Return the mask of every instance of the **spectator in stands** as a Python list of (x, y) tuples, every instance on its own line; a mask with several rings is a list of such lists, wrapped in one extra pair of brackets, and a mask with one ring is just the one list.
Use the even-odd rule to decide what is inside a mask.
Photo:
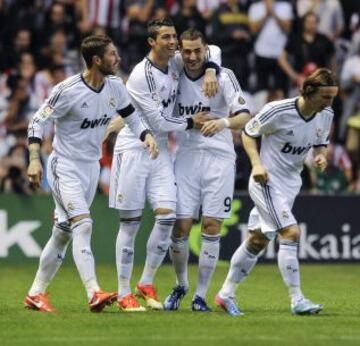
[(35, 101), (30, 92), (30, 85), (28, 80), (18, 75), (9, 78), (8, 83), (11, 90), (11, 94), (9, 100), (9, 108), (5, 116), (4, 122), (8, 134), (10, 133), (14, 135), (15, 137), (26, 138), (27, 132), (27, 128), (29, 119), (35, 111), (37, 106)]
[(32, 191), (29, 186), (26, 172), (27, 168), (28, 158), (28, 152), (25, 145), (20, 145), (18, 144), (11, 148), (9, 152), (8, 156), (0, 161), (0, 165), (2, 168), (0, 172), (0, 192), (13, 192), (21, 194), (30, 194)]
[(5, 45), (3, 51), (7, 53), (1, 56), (0, 65), (0, 70), (4, 71), (9, 70), (16, 68), (19, 59), (19, 55), (24, 52), (32, 53), (32, 32), (27, 28), (23, 27), (18, 29), (15, 33), (10, 45), (9, 46)]
[(79, 23), (79, 28), (82, 34), (88, 34), (92, 32), (99, 34), (106, 34), (112, 38), (117, 45), (121, 46), (123, 42), (123, 24), (122, 20), (123, 12), (123, 0), (103, 0), (99, 1), (95, 0), (81, 0), (80, 3), (79, 10), (81, 19)]
[(316, 167), (313, 156), (313, 149), (310, 150), (305, 161), (306, 164), (309, 169), (312, 180), (312, 186), (317, 190), (323, 193), (332, 194), (342, 192), (351, 191), (352, 189), (353, 176), (352, 163), (348, 154), (344, 146), (334, 142), (335, 133), (333, 124), (330, 136), (330, 142), (327, 147), (327, 160), (328, 164), (326, 172), (322, 172), (318, 169)]
[(340, 138), (344, 139), (348, 120), (350, 116), (356, 113), (359, 107), (360, 101), (360, 41), (359, 43), (356, 55), (350, 56), (345, 60), (341, 74), (340, 80), (340, 84), (344, 93), (344, 102), (343, 111), (339, 126), (339, 134)]
[(290, 36), (286, 45), (279, 58), (279, 64), (280, 66), (291, 80), (297, 87), (301, 87), (307, 73), (307, 69), (313, 65), (315, 69), (319, 67), (331, 67), (334, 54), (334, 44), (324, 35), (318, 33), (318, 18), (314, 13), (310, 12), (302, 18), (301, 29), (300, 33), (295, 33)]
[(68, 46), (72, 48), (78, 47), (80, 43), (80, 33), (77, 25), (74, 6), (70, 4), (66, 6), (65, 2), (54, 1), (45, 16), (45, 20), (44, 25), (47, 30), (41, 30), (39, 34), (41, 43), (46, 45), (49, 44), (55, 32), (62, 30), (65, 34)]
[(232, 69), (240, 83), (243, 91), (249, 91), (249, 85), (248, 80), (250, 72), (248, 57), (251, 47), (251, 37), (247, 13), (249, 6), (249, 1), (227, 0), (226, 3), (220, 5), (214, 14), (212, 20), (212, 41), (222, 49), (222, 64), (226, 67)]
[(63, 65), (65, 68), (66, 76), (69, 76), (73, 74), (78, 73), (81, 69), (81, 62), (78, 50), (72, 49), (69, 45), (66, 37), (66, 33), (61, 29), (57, 29), (49, 38), (49, 44), (42, 49), (42, 60), (43, 66), (50, 61), (54, 65)]
[(249, 11), (249, 22), (250, 28), (255, 37), (255, 43), (254, 47), (255, 53), (255, 62), (257, 91), (269, 91), (268, 101), (281, 99), (284, 98), (287, 89), (286, 78), (284, 73), (278, 64), (278, 59), (287, 41), (287, 37), (292, 27), (293, 15), (293, 9), (289, 1), (281, 0), (261, 0), (251, 4)]
[(205, 26), (206, 22), (201, 15), (196, 6), (197, 0), (182, 0), (180, 9), (178, 13), (173, 16), (173, 20), (178, 33), (182, 33), (189, 28), (195, 28), (205, 34)]
[(297, 13), (299, 17), (302, 17), (309, 12), (313, 12), (317, 16), (319, 20), (318, 25), (318, 32), (326, 36), (333, 42), (340, 37), (344, 30), (345, 26), (344, 14), (339, 0), (302, 0), (297, 2)]
[(359, 166), (360, 160), (360, 112), (359, 112), (348, 119), (347, 125), (348, 125), (347, 133), (346, 138), (346, 148), (349, 154), (353, 164), (353, 173), (355, 177), (353, 187), (353, 191), (360, 194), (360, 164)]
[(125, 0), (125, 6), (126, 16), (128, 21), (127, 40), (127, 59), (128, 61), (124, 63), (128, 66), (128, 70), (131, 71), (132, 67), (142, 59), (149, 51), (149, 47), (145, 44), (147, 37), (147, 23), (151, 17), (154, 8), (155, 0)]

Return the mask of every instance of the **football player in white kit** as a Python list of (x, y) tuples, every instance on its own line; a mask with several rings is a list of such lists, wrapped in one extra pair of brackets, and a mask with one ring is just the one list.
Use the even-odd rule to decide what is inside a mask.
[[(147, 252), (144, 270), (136, 287), (137, 295), (145, 299), (147, 306), (152, 309), (162, 309), (163, 307), (153, 284), (154, 277), (165, 256), (169, 246), (171, 233), (176, 217), (176, 190), (173, 164), (167, 145), (169, 131), (183, 131), (193, 128), (200, 128), (207, 112), (200, 112), (192, 116), (177, 118), (172, 115), (178, 90), (179, 75), (183, 65), (174, 57), (177, 46), (177, 35), (172, 21), (165, 19), (154, 19), (148, 23), (148, 42), (151, 48), (149, 54), (139, 63), (135, 67), (130, 75), (126, 86), (135, 106), (140, 112), (143, 119), (155, 135), (161, 152), (156, 162), (149, 159), (147, 155), (141, 149), (141, 143), (127, 126), (118, 135), (114, 151), (111, 177), (109, 203), (110, 207), (120, 210), (120, 225), (116, 245), (116, 259), (119, 284), (118, 295), (118, 303), (121, 310), (128, 311), (145, 311), (131, 291), (130, 282), (133, 265), (135, 238), (140, 226), (142, 213), (147, 198), (155, 214), (155, 223), (147, 243)], [(210, 94), (215, 94), (217, 83), (215, 73), (210, 70), (209, 75)], [(209, 67), (214, 66), (208, 62)]]
[(117, 294), (101, 291), (97, 281), (94, 260), (90, 245), (92, 229), (92, 221), (89, 209), (97, 189), (99, 174), (99, 160), (101, 156), (101, 144), (107, 126), (116, 112), (121, 115), (137, 136), (156, 158), (158, 150), (155, 140), (133, 107), (127, 91), (121, 79), (113, 76), (117, 71), (120, 60), (118, 53), (111, 39), (105, 36), (91, 36), (84, 39), (81, 46), (81, 51), (87, 67), (82, 73), (69, 78), (55, 86), (50, 96), (35, 114), (28, 127), (30, 162), (28, 169), (28, 175), (31, 183), (39, 187), (42, 174), (42, 169), (39, 152), (45, 126), (48, 121), (53, 121), (55, 125), (55, 134), (53, 142), (53, 150), (48, 161), (47, 174), (55, 204), (55, 220), (51, 236), (41, 254), (39, 266), (35, 279), (24, 301), (26, 307), (35, 310), (49, 312), (55, 311), (48, 299), (46, 292), (47, 287), (61, 265), (70, 241), (73, 240), (73, 257), (88, 296), (91, 311), (98, 312), (116, 300)]
[[(242, 136), (244, 146), (252, 164), (252, 173), (249, 184), (249, 193), (255, 205), (250, 214), (248, 223), (249, 235), (232, 256), (230, 268), (226, 279), (215, 299), (216, 303), (233, 316), (242, 315), (234, 299), (236, 288), (247, 277), (254, 266), (260, 253), (277, 234), (279, 241), (278, 265), (284, 281), (289, 291), (291, 310), (293, 314), (315, 314), (322, 310), (323, 306), (305, 298), (300, 287), (300, 277), (298, 255), (298, 246), (300, 235), (300, 229), (292, 212), (293, 203), (299, 192), (302, 182), (300, 174), (302, 170), (305, 157), (310, 148), (314, 148), (314, 160), (318, 168), (323, 171), (327, 167), (326, 152), (326, 147), (329, 141), (329, 133), (333, 117), (332, 102), (338, 91), (335, 79), (331, 71), (322, 67), (306, 78), (299, 97), (269, 103), (253, 118), (246, 125)], [(256, 138), (262, 136), (260, 155), (257, 147)]]
[[(176, 155), (175, 168), (175, 174), (177, 186), (177, 201), (176, 222), (172, 234), (172, 242), (170, 246), (170, 254), (176, 273), (176, 285), (171, 293), (164, 302), (164, 310), (177, 310), (189, 287), (187, 271), (189, 252), (188, 238), (194, 219), (199, 219), (200, 206), (202, 209), (202, 223), (201, 248), (199, 258), (199, 271), (197, 288), (193, 297), (191, 306), (192, 310), (204, 312), (211, 311), (205, 300), (208, 288), (219, 257), (220, 241), (220, 233), (222, 221), (230, 216), (233, 195), (235, 174), (235, 153), (231, 130), (226, 129), (210, 137), (203, 136), (201, 132), (193, 130), (177, 134), (179, 148)], [(250, 114), (240, 86), (233, 72), (225, 68), (221, 68), (218, 78), (219, 84), (219, 92), (211, 99), (204, 96), (201, 90), (204, 74), (205, 58), (207, 47), (203, 34), (195, 29), (189, 29), (182, 33), (179, 40), (180, 50), (184, 63), (184, 72), (180, 75), (179, 86), (179, 91), (175, 113), (179, 119), (189, 116), (199, 111), (207, 111), (211, 117), (216, 118), (224, 125), (228, 125), (228, 119), (230, 115), (235, 116), (241, 129), (249, 119)]]

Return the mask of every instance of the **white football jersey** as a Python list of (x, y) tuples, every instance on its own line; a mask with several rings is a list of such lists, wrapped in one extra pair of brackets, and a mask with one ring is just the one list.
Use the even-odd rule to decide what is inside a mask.
[(101, 159), (101, 144), (107, 126), (115, 114), (120, 113), (139, 138), (146, 128), (132, 105), (127, 91), (121, 79), (114, 76), (107, 76), (102, 86), (98, 91), (94, 89), (86, 83), (80, 73), (67, 79), (54, 87), (49, 97), (35, 114), (28, 126), (28, 137), (30, 141), (34, 139), (42, 140), (45, 127), (48, 121), (54, 121), (55, 127), (55, 133), (53, 143), (53, 149), (58, 155), (78, 160), (93, 161)]
[[(178, 92), (179, 76), (183, 69), (183, 63), (179, 51), (174, 58), (170, 59), (166, 71), (160, 70), (146, 57), (133, 68), (126, 85), (134, 105), (141, 115), (144, 121), (155, 136), (159, 147), (167, 148), (167, 136), (169, 131), (184, 131), (188, 126), (188, 121), (183, 117), (174, 117), (173, 113)], [(131, 130), (126, 126), (118, 135), (115, 147), (115, 151), (120, 152), (134, 148), (142, 148), (142, 144), (133, 134)], [(221, 50), (216, 46), (210, 45), (207, 54), (207, 59), (221, 65)]]
[[(249, 112), (242, 90), (232, 70), (226, 68), (222, 68), (218, 77), (219, 85), (219, 91), (214, 97), (208, 98), (202, 93), (203, 75), (195, 80), (188, 76), (185, 71), (181, 74), (180, 79), (179, 89), (175, 111), (174, 113), (177, 119), (191, 116), (200, 111), (207, 111), (211, 117), (220, 118), (229, 117), (230, 114), (235, 115), (241, 112)], [(204, 149), (223, 156), (235, 159), (235, 154), (231, 129), (226, 129), (211, 137), (204, 137), (196, 128), (189, 131), (178, 133), (177, 138), (180, 151)]]
[(327, 107), (310, 118), (306, 119), (300, 114), (297, 104), (299, 98), (293, 98), (269, 103), (253, 118), (247, 123), (244, 130), (246, 134), (252, 137), (257, 137), (262, 136), (260, 153), (261, 161), (269, 174), (269, 184), (292, 195), (297, 194), (300, 189), (302, 183), (300, 174), (303, 168), (303, 164), (306, 156), (310, 148), (318, 146), (326, 146), (329, 142), (329, 136), (333, 115), (333, 110), (329, 107)]

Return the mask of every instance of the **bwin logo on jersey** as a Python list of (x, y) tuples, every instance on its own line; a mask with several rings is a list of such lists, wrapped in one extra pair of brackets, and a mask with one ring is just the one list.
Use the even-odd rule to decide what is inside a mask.
[(111, 118), (108, 118), (106, 114), (101, 117), (101, 118), (90, 120), (87, 118), (84, 119), (80, 127), (81, 129), (94, 128), (100, 126), (105, 126), (110, 122)]
[(281, 150), (282, 153), (296, 155), (301, 155), (306, 153), (310, 150), (311, 146), (311, 145), (306, 146), (308, 147), (304, 147), (298, 146), (300, 147), (294, 146), (292, 146), (288, 141)]
[(170, 103), (174, 102), (176, 98), (176, 92), (177, 91), (173, 90), (171, 96), (166, 100), (162, 100), (162, 103), (164, 108), (168, 107)]
[(191, 105), (189, 106), (183, 105), (180, 103), (178, 103), (178, 108), (180, 116), (181, 115), (192, 115), (199, 112), (204, 111), (210, 111), (210, 107), (206, 106), (203, 106), (202, 102), (200, 102), (196, 105)]

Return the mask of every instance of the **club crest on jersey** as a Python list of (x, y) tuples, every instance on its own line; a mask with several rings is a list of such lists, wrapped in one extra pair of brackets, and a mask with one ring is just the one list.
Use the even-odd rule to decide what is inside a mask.
[(118, 203), (122, 203), (123, 201), (123, 195), (122, 194), (118, 194), (117, 197), (117, 201)]
[(158, 107), (160, 104), (160, 98), (157, 92), (152, 92), (151, 95), (152, 100), (156, 102)]
[(117, 107), (116, 106), (116, 102), (114, 97), (110, 97), (109, 101), (108, 102), (109, 106), (113, 108)]
[(172, 76), (173, 80), (178, 80), (179, 78), (179, 76), (174, 72), (173, 71)]
[(316, 128), (316, 135), (317, 139), (320, 139), (322, 136), (322, 132), (323, 132), (321, 128)]
[(241, 96), (239, 96), (238, 100), (239, 104), (244, 105), (246, 103), (245, 99)]
[(42, 108), (42, 109), (39, 113), (42, 118), (44, 118), (44, 119), (49, 117), (54, 112), (54, 108), (52, 106), (48, 105), (47, 105)]
[(70, 201), (67, 205), (67, 210), (72, 211), (76, 210), (75, 209), (75, 207), (73, 203), (71, 202)]

